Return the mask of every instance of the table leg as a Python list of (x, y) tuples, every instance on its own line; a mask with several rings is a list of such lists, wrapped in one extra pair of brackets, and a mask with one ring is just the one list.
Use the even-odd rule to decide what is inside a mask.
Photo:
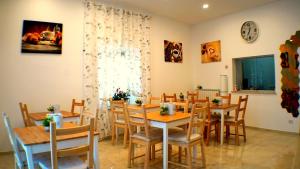
[(24, 150), (26, 154), (27, 166), (28, 169), (34, 169), (34, 165), (32, 151), (30, 146), (24, 146)]
[(168, 129), (166, 125), (163, 129), (163, 169), (168, 169)]
[(99, 144), (98, 141), (98, 136), (96, 137), (94, 137), (94, 151), (93, 149), (94, 153), (93, 155), (94, 157), (93, 161), (94, 159), (94, 165), (95, 169), (100, 169), (99, 163), (99, 159), (98, 144)]
[(224, 136), (223, 138), (224, 130), (224, 111), (223, 110), (219, 113), (221, 113), (221, 122), (220, 137), (220, 144), (223, 145), (223, 140)]

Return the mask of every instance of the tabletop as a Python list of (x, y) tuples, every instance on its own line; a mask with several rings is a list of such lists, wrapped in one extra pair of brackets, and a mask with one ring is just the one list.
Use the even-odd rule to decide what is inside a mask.
[[(30, 126), (32, 127), (19, 128), (15, 128), (14, 131), (16, 135), (16, 136), (20, 142), (25, 145), (30, 145), (39, 144), (50, 143), (50, 132), (45, 130), (43, 126)], [(89, 132), (84, 132), (80, 133), (72, 134), (69, 135), (57, 136), (57, 139), (58, 141), (63, 140), (73, 139), (78, 138), (87, 137), (88, 133)], [(69, 128), (76, 127), (77, 125), (73, 123), (66, 122), (63, 124), (63, 128)], [(96, 132), (94, 133), (97, 135), (100, 133)]]
[[(158, 108), (160, 107), (160, 104), (144, 104), (145, 109), (149, 109)], [(127, 108), (131, 110), (141, 110), (142, 106), (141, 106), (135, 104), (131, 104), (133, 105), (128, 105)]]
[[(36, 113), (29, 113), (29, 117), (33, 120), (36, 121), (40, 121), (44, 119), (45, 119), (46, 115), (50, 113), (48, 112), (38, 112)], [(63, 118), (78, 117), (81, 115), (78, 113), (74, 113), (66, 111), (61, 111), (61, 112), (63, 116)]]
[[(168, 123), (183, 119), (190, 118), (190, 114), (189, 113), (175, 112), (175, 114), (173, 115), (160, 115), (160, 112), (158, 111), (154, 112), (151, 112), (147, 113), (147, 119), (150, 120), (161, 122)], [(138, 118), (143, 118), (143, 114), (135, 114), (131, 115), (131, 117)]]

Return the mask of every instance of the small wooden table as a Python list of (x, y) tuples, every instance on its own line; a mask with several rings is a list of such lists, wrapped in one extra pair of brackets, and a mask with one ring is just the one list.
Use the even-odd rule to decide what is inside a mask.
[[(44, 120), (46, 116), (46, 115), (50, 113), (48, 112), (39, 112), (35, 113), (29, 113), (29, 116), (33, 122), (37, 125), (42, 125), (43, 118)], [(64, 122), (72, 122), (76, 121), (75, 122), (79, 120), (80, 114), (78, 113), (74, 113), (66, 111), (61, 111), (63, 118)]]
[[(174, 127), (188, 123), (190, 118), (190, 114), (189, 113), (175, 112), (175, 114), (173, 115), (166, 115), (162, 116), (159, 111), (155, 111), (157, 112), (151, 112), (147, 113), (147, 118), (149, 121), (150, 126), (160, 128), (164, 129), (163, 130), (163, 169), (168, 169), (168, 129), (172, 127)], [(141, 114), (134, 114), (130, 116), (138, 120), (143, 118), (143, 115)]]
[[(16, 137), (17, 140), (23, 148), (26, 154), (27, 163), (29, 169), (34, 169), (33, 157), (33, 153), (34, 154), (45, 152), (50, 152), (50, 133), (45, 131), (43, 126), (33, 126), (31, 127), (19, 128), (15, 128), (14, 130)], [(87, 142), (88, 136), (87, 138), (88, 133), (86, 131), (85, 133), (81, 133), (68, 135), (64, 136), (59, 136), (57, 137), (58, 141), (58, 146), (60, 149), (63, 148), (69, 148), (78, 146), (86, 144)], [(98, 144), (99, 134), (100, 133), (96, 132), (94, 138), (94, 159), (95, 169), (99, 169), (99, 165)], [(75, 127), (76, 125), (72, 123), (64, 123), (64, 128), (66, 128)]]
[(224, 115), (225, 113), (236, 109), (237, 108), (237, 104), (231, 104), (215, 105), (211, 104), (210, 108), (211, 112), (215, 112), (220, 114), (221, 116), (221, 127), (220, 138), (220, 142), (221, 146), (223, 144), (224, 126)]

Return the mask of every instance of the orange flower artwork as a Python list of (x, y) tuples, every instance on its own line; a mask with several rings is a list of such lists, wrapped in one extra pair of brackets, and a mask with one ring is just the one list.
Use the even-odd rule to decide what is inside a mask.
[(202, 63), (219, 62), (221, 61), (221, 42), (219, 39), (218, 41), (206, 42), (208, 43), (201, 44), (201, 57)]

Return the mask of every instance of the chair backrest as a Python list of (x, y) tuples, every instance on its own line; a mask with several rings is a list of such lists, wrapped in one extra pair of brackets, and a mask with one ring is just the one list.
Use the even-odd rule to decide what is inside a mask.
[[(58, 129), (56, 128), (56, 124), (55, 122), (51, 122), (50, 127), (50, 137), (51, 155), (51, 159), (52, 169), (58, 169), (58, 165), (57, 158), (60, 157), (71, 156), (78, 155), (82, 155), (83, 153), (87, 153), (88, 157), (88, 168), (93, 168), (93, 159), (94, 139), (94, 118), (91, 118), (89, 124), (87, 125), (69, 128), (62, 128)], [(57, 146), (57, 136), (69, 135), (74, 134), (80, 134), (84, 132), (88, 132), (88, 143), (85, 145), (77, 147), (74, 147), (66, 149), (58, 149)]]
[(176, 93), (175, 93), (172, 95), (168, 95), (164, 93), (163, 93), (162, 97), (163, 95), (162, 101), (165, 102), (177, 102), (177, 100)]
[(80, 107), (81, 108), (80, 112), (81, 114), (84, 110), (84, 106), (85, 102), (86, 101), (82, 100), (79, 102), (76, 101), (76, 99), (72, 99), (72, 103), (71, 110), (72, 113), (75, 113), (75, 109), (76, 107)]
[(6, 113), (3, 112), (2, 115), (4, 122), (5, 127), (8, 135), (9, 137), (9, 139), (13, 149), (16, 161), (17, 164), (19, 168), (23, 168), (24, 164), (23, 166), (23, 161), (21, 157), (20, 152), (18, 148), (15, 136), (11, 126), (9, 118)]
[(22, 114), (23, 120), (25, 127), (33, 126), (33, 122), (31, 120), (29, 116), (28, 107), (27, 109), (27, 104), (23, 104), (21, 101), (19, 104), (20, 110)]
[(183, 112), (186, 113), (188, 113), (189, 108), (188, 110), (189, 106), (189, 101), (187, 100), (184, 102), (172, 102), (176, 107), (177, 111), (179, 108), (183, 108)]
[(186, 136), (188, 141), (192, 139), (191, 138), (192, 134), (196, 132), (202, 137), (203, 137), (204, 128), (206, 119), (206, 115), (209, 110), (209, 106), (207, 105), (203, 107), (199, 106), (198, 107), (196, 102), (195, 104), (193, 104), (191, 113), (190, 117), (189, 126), (187, 132), (187, 136)]
[(188, 99), (190, 103), (194, 104), (194, 100), (198, 100), (199, 98), (199, 91), (198, 90), (196, 91), (187, 91), (187, 101)]
[(100, 109), (98, 109), (97, 108), (96, 113), (93, 113), (85, 111), (86, 112), (81, 113), (80, 117), (80, 121), (79, 125), (81, 126), (85, 124), (86, 124), (87, 120), (89, 122), (91, 118), (92, 118), (96, 119), (94, 121), (95, 128), (94, 126), (95, 131), (97, 131), (98, 120), (99, 112), (100, 114)]
[(241, 96), (239, 96), (238, 105), (237, 110), (236, 108), (235, 120), (238, 120), (241, 115), (242, 120), (243, 118), (244, 120), (247, 104), (248, 100), (248, 96), (247, 94), (244, 98)]
[(110, 110), (112, 114), (112, 122), (117, 122), (115, 121), (122, 119), (120, 120), (124, 120), (125, 112), (126, 110), (125, 105), (125, 101), (123, 100), (114, 100), (110, 99)]
[(194, 101), (194, 105), (195, 103), (196, 107), (200, 108), (203, 107), (208, 107), (208, 110), (210, 111), (207, 111), (206, 116), (206, 120), (210, 121), (211, 119), (211, 112), (209, 107), (210, 105), (209, 101), (209, 97), (204, 98), (206, 99), (199, 99)]
[(132, 136), (137, 132), (136, 128), (139, 127), (144, 128), (145, 135), (148, 139), (150, 136), (150, 130), (149, 123), (147, 119), (147, 113), (145, 108), (143, 104), (142, 106), (142, 110), (141, 112), (143, 116), (144, 117), (140, 120), (134, 120), (131, 116), (130, 118), (129, 111), (127, 109), (127, 105), (125, 102), (125, 110), (126, 108), (125, 115), (125, 120), (128, 125), (129, 131), (130, 136)]
[[(231, 104), (231, 93), (229, 93), (228, 95), (225, 95), (225, 96), (221, 96), (220, 93), (216, 93), (216, 96), (221, 97), (222, 98), (222, 100), (226, 100), (226, 104)], [(224, 102), (224, 101), (223, 102)]]
[(161, 101), (161, 97), (156, 97), (151, 95), (149, 98), (149, 104), (157, 103), (158, 105)]

